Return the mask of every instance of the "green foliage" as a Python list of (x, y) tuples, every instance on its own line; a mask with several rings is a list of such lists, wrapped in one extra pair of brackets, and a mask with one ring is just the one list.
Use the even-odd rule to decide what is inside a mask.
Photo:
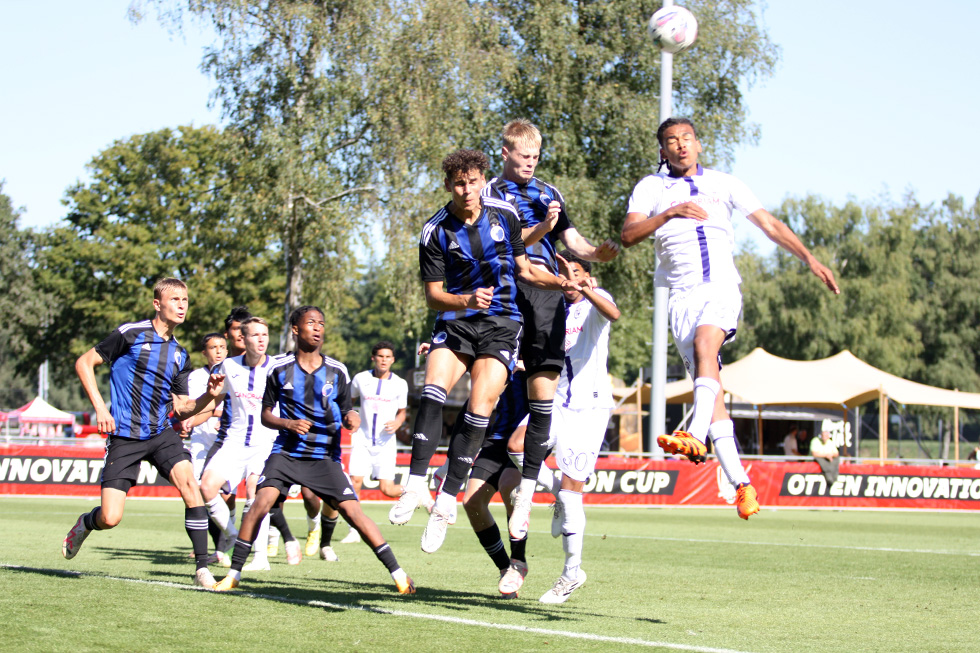
[(277, 310), (284, 285), (262, 224), (252, 223), (237, 191), (239, 165), (231, 138), (211, 127), (185, 127), (140, 135), (117, 142), (95, 157), (88, 167), (92, 182), (74, 186), (67, 192), (68, 223), (45, 234), (38, 252), (37, 280), (42, 290), (58, 299), (49, 309), (48, 324), (28, 361), (56, 353), (51, 377), (72, 382), (74, 358), (93, 346), (119, 324), (152, 317), (152, 286), (160, 277), (175, 276), (189, 284), (190, 308), (187, 320), (176, 335), (190, 351), (195, 351), (199, 337), (210, 331), (223, 330), (224, 319), (232, 305), (247, 304), (254, 314), (266, 316), (278, 328)]

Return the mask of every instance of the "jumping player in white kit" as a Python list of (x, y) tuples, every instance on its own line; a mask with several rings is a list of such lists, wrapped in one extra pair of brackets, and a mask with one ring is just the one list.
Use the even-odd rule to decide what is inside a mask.
[(689, 430), (658, 437), (658, 444), (669, 453), (683, 455), (696, 464), (705, 461), (707, 437), (711, 436), (717, 458), (732, 485), (737, 488), (736, 505), (739, 517), (746, 519), (759, 510), (756, 492), (741, 464), (736, 445), (733, 423), (725, 407), (720, 380), (720, 347), (734, 338), (741, 309), (740, 277), (734, 265), (732, 211), (739, 211), (777, 244), (806, 263), (814, 274), (835, 294), (840, 294), (832, 272), (817, 260), (786, 225), (771, 215), (744, 184), (729, 174), (702, 168), (697, 159), (702, 149), (692, 122), (685, 118), (669, 118), (658, 129), (661, 163), (668, 166), (668, 172), (647, 176), (638, 183), (631, 196), (622, 233), (622, 242), (626, 248), (653, 237), (657, 258), (655, 285), (670, 288), (668, 311), (672, 334), (687, 370), (694, 381), (694, 408)]
[(555, 459), (562, 474), (552, 532), (552, 536), (562, 535), (565, 563), (563, 572), (552, 588), (539, 599), (544, 603), (562, 603), (587, 580), (581, 565), (586, 517), (583, 505), (583, 487), (594, 469), (614, 405), (612, 387), (607, 370), (608, 348), (610, 324), (620, 318), (620, 312), (612, 298), (606, 291), (596, 287), (589, 262), (564, 251), (557, 254), (563, 276), (582, 283), (582, 291), (565, 291), (566, 331), (564, 344), (565, 362), (556, 393), (549, 447), (553, 446)]
[[(224, 413), (216, 445), (220, 446), (207, 462), (201, 481), (201, 490), (211, 518), (233, 543), (238, 534), (227, 506), (220, 496), (221, 491), (228, 492), (242, 481), (246, 481), (247, 500), (243, 510), (243, 517), (249, 510), (255, 495), (255, 488), (278, 433), (261, 423), (262, 402), (268, 372), (276, 360), (266, 354), (269, 338), (267, 321), (258, 317), (249, 317), (240, 324), (244, 337), (245, 353), (224, 360), (218, 368), (225, 376), (222, 398)], [(249, 570), (266, 570), (270, 568), (266, 555), (268, 521), (264, 519), (258, 535), (263, 545), (255, 549), (255, 558)]]

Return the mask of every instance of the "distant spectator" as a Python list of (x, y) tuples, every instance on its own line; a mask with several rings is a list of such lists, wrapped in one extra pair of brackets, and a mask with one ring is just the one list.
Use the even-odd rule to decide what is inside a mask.
[(784, 455), (789, 456), (799, 456), (800, 454), (797, 440), (799, 427), (795, 424), (792, 424), (789, 431), (784, 439), (783, 444)]
[(818, 437), (814, 437), (810, 444), (810, 452), (820, 467), (828, 485), (832, 485), (837, 481), (839, 470), (839, 453), (837, 447), (831, 439), (831, 433), (825, 429)]

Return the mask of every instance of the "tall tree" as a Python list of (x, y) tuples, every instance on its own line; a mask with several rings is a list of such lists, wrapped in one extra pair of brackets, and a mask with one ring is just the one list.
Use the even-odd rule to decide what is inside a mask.
[[(181, 27), (186, 11), (213, 26), (219, 41), (205, 53), (203, 67), (217, 81), (214, 96), (231, 128), (240, 134), (249, 167), (246, 174), (252, 211), (271, 223), (281, 245), (286, 277), (285, 314), (304, 301), (342, 304), (349, 270), (356, 267), (355, 235), (365, 232), (373, 215), (396, 213), (420, 221), (420, 206), (405, 192), (426, 187), (433, 153), (451, 147), (453, 128), (464, 118), (484, 110), (475, 80), (489, 75), (488, 56), (477, 51), (481, 41), (470, 41), (482, 10), (477, 5), (465, 12), (453, 1), (320, 0), (276, 2), (265, 0), (156, 0), (164, 20)], [(306, 286), (312, 270), (318, 280), (310, 293)]]
[(254, 313), (267, 315), (275, 325), (283, 285), (263, 224), (253, 224), (237, 201), (238, 165), (233, 138), (211, 127), (186, 127), (140, 135), (113, 144), (87, 165), (92, 182), (76, 185), (67, 191), (67, 223), (44, 234), (38, 254), (37, 278), (42, 289), (57, 299), (34, 359), (57, 351), (58, 365), (51, 375), (72, 376), (72, 360), (104, 337), (108, 330), (122, 323), (151, 316), (151, 289), (158, 277), (175, 276), (188, 283), (191, 303), (187, 321), (177, 335), (192, 352), (202, 334), (223, 328), (223, 319), (232, 305), (248, 304)]
[(43, 357), (30, 358), (34, 345), (32, 335), (43, 328), (47, 315), (48, 300), (35, 285), (33, 277), (35, 235), (29, 230), (22, 230), (19, 226), (20, 210), (14, 208), (11, 198), (2, 192), (4, 183), (0, 180), (0, 313), (5, 317), (0, 323), (0, 407), (11, 408), (18, 407), (35, 396), (37, 363), (43, 361)]

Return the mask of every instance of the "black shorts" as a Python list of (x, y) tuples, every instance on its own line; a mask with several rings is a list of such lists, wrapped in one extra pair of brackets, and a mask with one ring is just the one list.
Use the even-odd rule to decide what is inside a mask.
[(257, 490), (267, 487), (276, 488), (280, 493), (280, 501), (284, 500), (291, 485), (300, 485), (309, 489), (322, 500), (327, 501), (332, 499), (338, 503), (349, 500), (358, 500), (348, 477), (344, 472), (341, 464), (329, 459), (320, 459), (314, 460), (294, 458), (286, 454), (278, 453), (270, 456), (267, 460), (258, 484)]
[(190, 455), (184, 447), (184, 442), (174, 430), (169, 428), (158, 435), (145, 440), (141, 440), (109, 436), (106, 445), (106, 450), (101, 478), (101, 487), (118, 489), (127, 492), (139, 479), (140, 462), (147, 459), (159, 471), (160, 475), (169, 480), (173, 467), (182, 460), (191, 461)]
[(564, 366), (564, 344), (566, 322), (563, 293), (538, 289), (522, 283), (518, 283), (517, 304), (524, 318), (525, 333), (521, 344), (520, 355), (528, 374), (546, 371), (555, 371), (560, 373)]
[(507, 443), (509, 438), (503, 437), (486, 441), (475, 460), (469, 478), (483, 481), (498, 490), (501, 475), (509, 468), (517, 470), (516, 466), (510, 458), (507, 452)]
[(431, 341), (431, 350), (447, 348), (456, 353), (468, 356), (475, 360), (478, 356), (491, 356), (501, 361), (509, 371), (515, 367), (523, 329), (521, 323), (508, 318), (497, 316), (478, 316), (474, 318), (464, 318), (445, 321), (441, 320), (436, 322)]

